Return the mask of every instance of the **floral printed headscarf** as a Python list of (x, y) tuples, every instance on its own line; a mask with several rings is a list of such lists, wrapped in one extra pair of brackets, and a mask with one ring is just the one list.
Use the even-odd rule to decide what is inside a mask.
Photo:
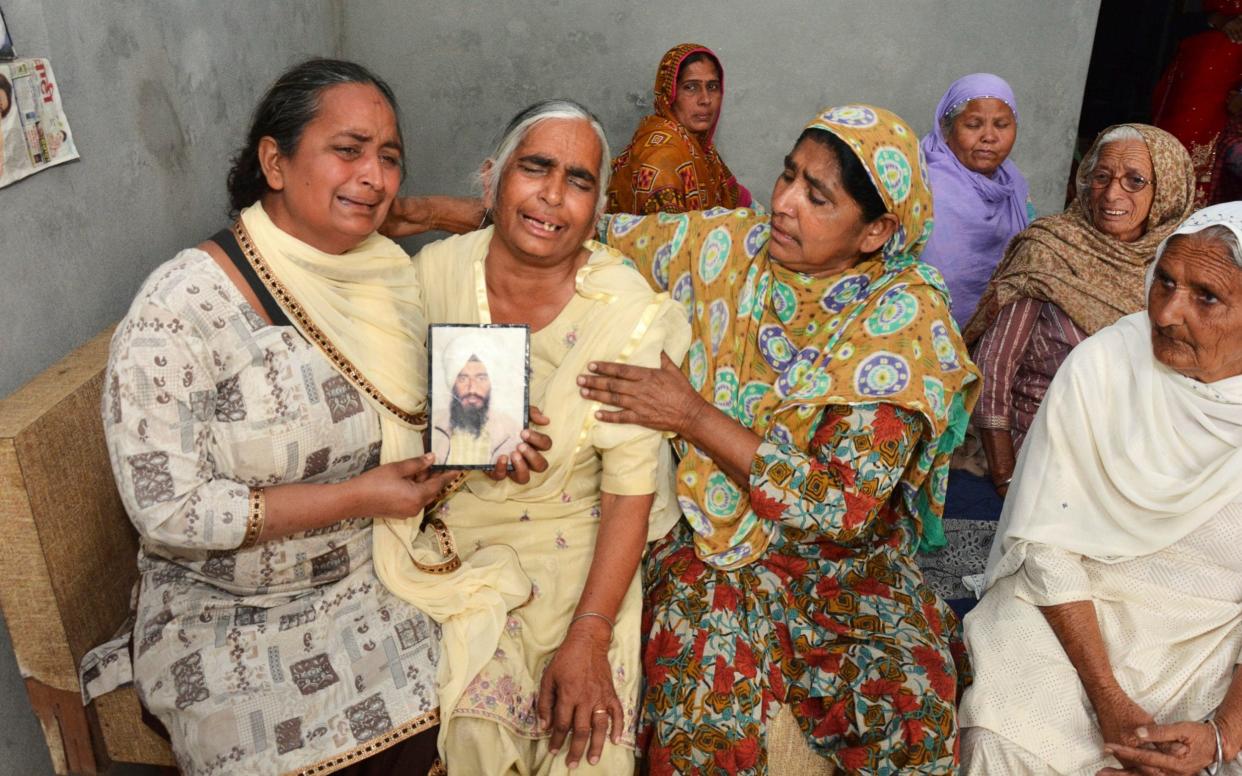
[[(916, 134), (901, 118), (886, 110), (864, 104), (825, 109), (806, 126), (840, 137), (864, 165), (888, 212), (896, 216), (900, 225), (876, 257), (868, 257), (836, 276), (816, 277), (793, 272), (767, 257), (768, 220), (741, 217), (749, 211), (708, 211), (700, 221), (687, 220), (689, 244), (701, 246), (693, 302), (709, 318), (708, 336), (693, 344), (688, 359), (691, 384), (710, 401), (769, 442), (807, 452), (828, 407), (888, 403), (922, 415), (924, 432), (893, 496), (892, 507), (912, 520), (925, 550), (944, 546), (941, 524), (949, 458), (962, 437), (980, 383), (950, 316), (946, 289), (937, 270), (917, 260), (932, 228), (932, 198)], [(759, 558), (776, 532), (782, 507), (759, 492), (744, 493), (705, 455), (686, 445), (678, 473), (679, 503), (696, 536), (699, 557), (720, 568), (736, 568)], [(826, 501), (851, 474), (829, 468), (811, 473), (801, 497)], [(825, 502), (823, 522), (849, 522), (855, 506), (839, 515)], [(714, 282), (721, 276), (746, 278), (736, 284)], [(882, 429), (876, 429), (876, 445), (883, 444)]]

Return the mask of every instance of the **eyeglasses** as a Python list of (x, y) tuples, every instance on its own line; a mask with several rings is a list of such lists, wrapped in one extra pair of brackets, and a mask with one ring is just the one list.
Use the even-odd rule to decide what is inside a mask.
[(1119, 180), (1122, 189), (1130, 193), (1136, 193), (1144, 189), (1152, 181), (1136, 173), (1126, 173), (1116, 176), (1105, 170), (1097, 170), (1090, 174), (1087, 179), (1090, 188), (1100, 190), (1108, 188), (1114, 180)]

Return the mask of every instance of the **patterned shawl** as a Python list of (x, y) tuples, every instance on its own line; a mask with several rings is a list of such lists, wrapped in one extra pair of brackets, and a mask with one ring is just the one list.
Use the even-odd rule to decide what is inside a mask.
[(933, 117), (933, 128), (921, 141), (935, 201), (935, 228), (920, 258), (941, 271), (949, 288), (954, 318), (961, 326), (969, 320), (1010, 240), (1028, 226), (1028, 181), (1012, 160), (1006, 159), (990, 177), (971, 170), (961, 163), (947, 143), (941, 122), (952, 109), (973, 99), (992, 98), (1001, 100), (1012, 110), (1015, 124), (1019, 119), (1016, 100), (1008, 83), (999, 77), (988, 73), (977, 73), (962, 77), (953, 83), (942, 97)]
[[(1155, 191), (1147, 223), (1147, 230), (1137, 241), (1124, 243), (1094, 228), (1080, 196), (1061, 214), (1038, 219), (1012, 240), (963, 335), (967, 344), (973, 344), (986, 331), (1003, 307), (1023, 297), (1056, 303), (1086, 334), (1092, 334), (1122, 317), (1144, 308), (1143, 272), (1159, 243), (1190, 215), (1194, 204), (1194, 177), (1190, 157), (1179, 141), (1167, 132), (1146, 124), (1126, 124), (1141, 133), (1152, 159)], [(1090, 170), (1079, 169), (1080, 191)], [(1087, 157), (1097, 152), (1098, 137)], [(1109, 126), (1099, 137), (1114, 128)]]
[(676, 96), (677, 80), (683, 62), (691, 55), (702, 52), (711, 56), (719, 67), (722, 93), (724, 85), (724, 73), (718, 57), (709, 48), (686, 42), (668, 51), (661, 60), (654, 85), (654, 114), (643, 119), (625, 150), (613, 160), (611, 181), (607, 194), (607, 212), (625, 213), (685, 212), (719, 206), (730, 208), (749, 205), (750, 195), (738, 183), (716, 150), (713, 139), (719, 117), (706, 133), (693, 133), (677, 121), (672, 106)]
[[(659, 215), (659, 222), (678, 225), (669, 242), (658, 247), (635, 226), (650, 219), (615, 218), (609, 228), (609, 243), (632, 255), (654, 252), (653, 276), (691, 307), (695, 337), (686, 361), (690, 382), (707, 400), (765, 440), (806, 454), (827, 407), (883, 402), (919, 413), (925, 420), (923, 436), (895, 494), (893, 507), (913, 521), (925, 548), (944, 546), (941, 519), (950, 453), (961, 440), (980, 382), (951, 321), (946, 290), (938, 271), (916, 259), (931, 230), (932, 203), (916, 135), (904, 121), (886, 110), (857, 104), (823, 111), (808, 126), (832, 133), (847, 143), (866, 167), (889, 212), (896, 214), (901, 225), (880, 253), (834, 276), (814, 277), (789, 270), (768, 258), (769, 220), (746, 210), (715, 210), (693, 215)], [(715, 567), (735, 568), (759, 559), (778, 529), (779, 509), (739, 489), (708, 456), (683, 443), (678, 475), (679, 502), (695, 537), (698, 556)], [(825, 498), (852, 474), (827, 468), (813, 473)], [(825, 520), (849, 520), (825, 511)]]

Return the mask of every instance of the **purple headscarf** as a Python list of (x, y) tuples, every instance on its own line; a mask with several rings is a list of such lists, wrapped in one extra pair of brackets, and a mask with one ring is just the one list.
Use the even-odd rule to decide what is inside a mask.
[(990, 178), (970, 170), (959, 161), (947, 144), (941, 126), (942, 119), (954, 107), (972, 99), (989, 97), (1002, 100), (1010, 107), (1017, 122), (1018, 112), (1011, 87), (1000, 77), (985, 72), (963, 76), (952, 84), (937, 105), (931, 132), (922, 138), (921, 147), (925, 154), (934, 202), (934, 229), (920, 258), (942, 271), (950, 291), (952, 314), (960, 327), (964, 327), (971, 317), (1008, 242), (1030, 222), (1027, 206), (1029, 188), (1027, 181), (1014, 163), (1007, 159)]

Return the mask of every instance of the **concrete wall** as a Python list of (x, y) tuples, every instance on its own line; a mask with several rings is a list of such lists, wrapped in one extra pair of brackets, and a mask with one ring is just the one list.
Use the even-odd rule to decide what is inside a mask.
[[(197, 242), (225, 224), (227, 159), (242, 137), (249, 114), (262, 90), (290, 63), (309, 56), (338, 54), (341, 6), (337, 0), (198, 3), (188, 0), (3, 0), (3, 8), (20, 55), (50, 57), (81, 160), (47, 170), (0, 191), (0, 396), (4, 396), (123, 314), (145, 274), (183, 247)], [(29, 708), (6, 631), (0, 627), (0, 774), (34, 775), (52, 772), (40, 731)]]
[(922, 133), (930, 129), (931, 115), (942, 93), (957, 76), (987, 70), (1008, 79), (1018, 95), (1021, 123), (1014, 158), (1031, 180), (1033, 197), (1041, 214), (1060, 210), (1099, 4), (1097, 0), (1063, 0), (1035, 3), (1024, 0), (871, 0), (779, 0), (769, 3), (710, 0), (682, 0), (676, 3), (592, 3), (563, 0), (514, 0), (504, 3), (463, 3), (458, 0), (377, 0), (363, 13), (351, 7), (344, 17), (344, 53), (370, 65), (392, 82), (403, 104), (411, 164), (410, 188), (421, 193), (467, 191), (469, 178), (505, 123), (523, 106), (543, 97), (566, 96), (583, 102), (600, 116), (616, 153), (627, 143), (639, 119), (650, 111), (652, 84), (658, 59), (671, 46), (688, 40), (706, 44), (721, 55), (727, 79), (718, 143), (724, 157), (740, 180), (766, 204), (783, 159), (802, 126), (819, 107), (863, 100), (893, 109)]

